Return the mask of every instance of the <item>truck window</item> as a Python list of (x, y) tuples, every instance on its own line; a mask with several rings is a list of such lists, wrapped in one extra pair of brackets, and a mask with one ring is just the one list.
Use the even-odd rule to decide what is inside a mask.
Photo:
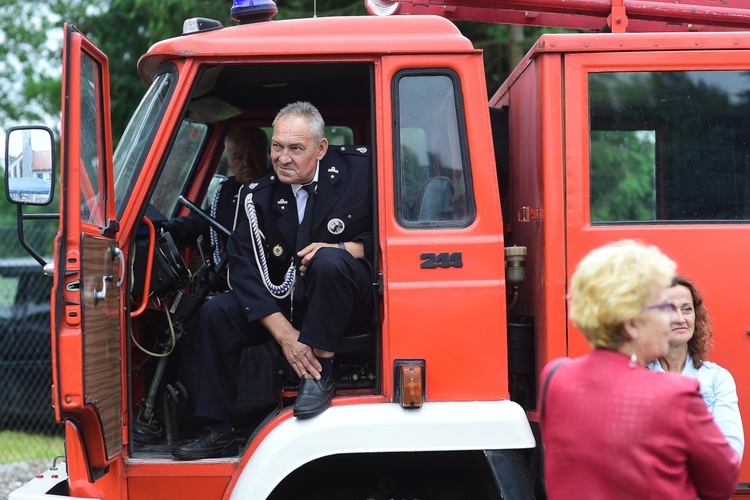
[(125, 130), (114, 154), (114, 164), (116, 207), (118, 218), (122, 214), (145, 160), (145, 156), (150, 149), (154, 136), (173, 91), (176, 75), (167, 72), (157, 76), (147, 91)]
[(460, 88), (456, 75), (448, 71), (417, 72), (409, 71), (397, 75), (394, 84), (394, 113), (396, 124), (394, 131), (394, 142), (396, 177), (396, 202), (401, 224), (407, 227), (448, 227), (465, 226), (470, 223), (473, 215), (473, 199), (470, 192), (468, 161)]
[[(354, 144), (354, 132), (350, 127), (338, 125), (340, 126), (326, 126), (326, 136), (330, 144), (341, 145), (349, 145)], [(272, 134), (272, 128), (269, 128), (269, 138)]]
[(163, 214), (172, 215), (177, 204), (177, 198), (182, 192), (190, 177), (192, 169), (205, 141), (208, 129), (207, 125), (183, 121), (154, 191), (150, 203)]
[(684, 221), (743, 221), (750, 218), (750, 136), (746, 133), (750, 126), (747, 110), (750, 103), (750, 71), (674, 71), (667, 72), (593, 73), (589, 75), (590, 151), (590, 217), (593, 224)]
[(93, 58), (84, 53), (81, 59), (81, 72), (80, 76), (81, 94), (80, 110), (81, 114), (81, 123), (83, 130), (93, 131), (93, 134), (85, 133), (80, 134), (80, 157), (82, 172), (80, 185), (81, 207), (81, 220), (103, 227), (106, 216), (100, 208), (106, 206), (100, 200), (104, 181), (99, 175), (99, 158), (103, 157), (104, 127), (102, 111), (104, 107), (103, 96), (97, 84), (100, 80), (101, 68)]

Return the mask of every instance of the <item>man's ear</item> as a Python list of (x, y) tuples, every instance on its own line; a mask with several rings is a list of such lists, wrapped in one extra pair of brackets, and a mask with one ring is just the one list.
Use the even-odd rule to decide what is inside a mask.
[(640, 331), (637, 322), (637, 318), (633, 319), (626, 320), (623, 324), (623, 329), (627, 335), (631, 340), (635, 340), (639, 337)]
[(318, 145), (318, 152), (317, 159), (319, 160), (323, 158), (327, 152), (328, 144), (327, 138), (323, 137), (325, 138), (322, 138)]

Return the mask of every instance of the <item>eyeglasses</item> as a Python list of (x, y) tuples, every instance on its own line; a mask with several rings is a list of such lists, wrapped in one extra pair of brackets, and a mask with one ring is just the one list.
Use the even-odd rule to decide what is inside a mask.
[(651, 309), (666, 310), (669, 312), (677, 312), (677, 308), (675, 304), (670, 300), (666, 300), (666, 301), (660, 304), (653, 305), (645, 307), (647, 310)]

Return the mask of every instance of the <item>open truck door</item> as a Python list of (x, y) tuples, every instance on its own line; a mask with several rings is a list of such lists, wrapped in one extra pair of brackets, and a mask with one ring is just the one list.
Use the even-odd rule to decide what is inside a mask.
[(55, 294), (53, 320), (54, 397), (59, 418), (66, 420), (67, 453), (81, 453), (88, 468), (88, 480), (93, 481), (107, 473), (113, 460), (123, 451), (122, 359), (121, 336), (124, 311), (123, 284), (126, 269), (124, 256), (115, 239), (118, 229), (115, 212), (112, 165), (108, 63), (106, 56), (71, 25), (64, 27), (63, 72), (63, 99), (61, 145), (61, 215), (55, 262)]

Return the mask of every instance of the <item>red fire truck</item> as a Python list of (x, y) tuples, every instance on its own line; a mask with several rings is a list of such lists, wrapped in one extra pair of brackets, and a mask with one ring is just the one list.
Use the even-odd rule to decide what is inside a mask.
[[(569, 274), (585, 253), (603, 243), (628, 236), (659, 246), (703, 289), (714, 323), (716, 347), (709, 357), (735, 374), (743, 416), (749, 415), (744, 357), (750, 350), (744, 243), (750, 236), (750, 32), (750, 6), (742, 2), (675, 4), (648, 2), (485, 2), (368, 4), (373, 14), (440, 14), (274, 20), (274, 2), (237, 0), (232, 8), (236, 27), (201, 18), (185, 21), (183, 36), (156, 43), (139, 61), (138, 72), (149, 87), (114, 152), (110, 128), (107, 58), (71, 25), (65, 27), (60, 207), (54, 261), (48, 262), (28, 248), (53, 276), (51, 330), (54, 404), (57, 418), (65, 423), (66, 458), (11, 495), (14, 500), (59, 495), (77, 498), (530, 498), (543, 495), (535, 405), (538, 370), (551, 358), (588, 352), (584, 338), (567, 320), (565, 297)], [(182, 304), (202, 300), (204, 259), (199, 244), (180, 246), (158, 229), (158, 222), (201, 206), (222, 174), (223, 137), (237, 125), (269, 126), (278, 109), (295, 100), (309, 100), (323, 112), (331, 145), (357, 145), (371, 151), (377, 262), (372, 281), (380, 296), (378, 329), (354, 339), (336, 358), (337, 392), (329, 411), (303, 422), (290, 414), (297, 386), (276, 351), (265, 345), (243, 352), (235, 426), (242, 444), (239, 457), (193, 461), (173, 461), (171, 447), (193, 436), (202, 423), (191, 418), (194, 349), (184, 335)], [(492, 98), (488, 98), (481, 55), (450, 21), (439, 17), (594, 29), (598, 32), (543, 35)], [(52, 133), (41, 127), (17, 127), (7, 133), (11, 161), (52, 147)], [(22, 213), (24, 205), (50, 203), (53, 185), (22, 187), (7, 194), (19, 205), (20, 227), (41, 216)], [(738, 495), (750, 489), (750, 468), (743, 466)]]

